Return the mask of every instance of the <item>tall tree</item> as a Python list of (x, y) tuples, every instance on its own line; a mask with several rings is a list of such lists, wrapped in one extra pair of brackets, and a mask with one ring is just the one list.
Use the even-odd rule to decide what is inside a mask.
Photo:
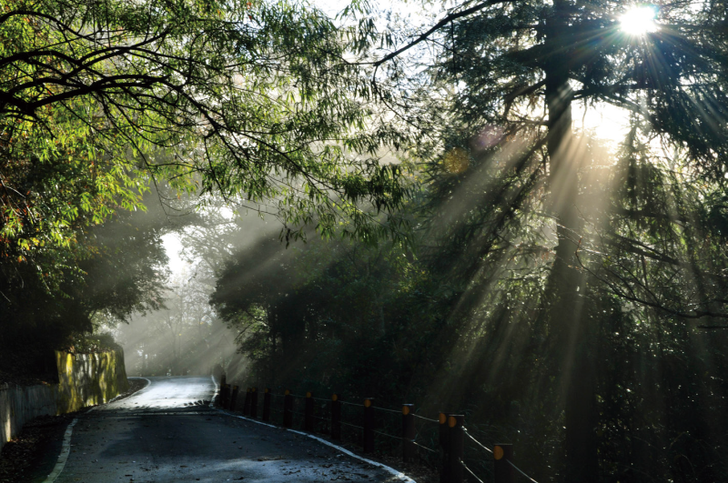
[[(438, 133), (442, 163), (454, 174), (467, 170), (477, 156), (491, 158), (490, 169), (506, 164), (500, 187), (485, 185), (477, 200), (493, 203), (484, 223), (463, 222), (457, 229), (471, 240), (479, 238), (465, 263), (472, 275), (492, 261), (504, 238), (516, 245), (524, 236), (508, 234), (512, 220), (525, 210), (547, 213), (557, 237), (542, 306), (543, 333), (548, 347), (565, 414), (565, 482), (594, 481), (599, 473), (597, 456), (594, 330), (586, 304), (585, 258), (578, 253), (589, 243), (585, 228), (599, 226), (595, 219), (584, 220), (585, 206), (578, 197), (587, 192), (584, 144), (574, 135), (572, 109), (578, 100), (588, 107), (612, 105), (630, 112), (638, 136), (626, 140), (632, 152), (650, 141), (683, 150), (682, 169), (693, 172), (722, 191), (728, 144), (726, 116), (726, 6), (723, 2), (671, 2), (654, 6), (656, 25), (639, 33), (625, 31), (620, 20), (626, 9), (622, 2), (556, 0), (552, 2), (490, 0), (482, 2), (461, 2), (447, 11), (438, 22), (373, 61), (380, 70), (375, 79), (382, 82), (408, 82), (420, 78), (422, 85), (407, 84), (398, 112), (406, 118), (411, 111), (421, 116), (425, 104), (447, 113), (424, 127)], [(671, 260), (647, 247), (639, 236), (614, 236), (622, 253), (648, 259), (656, 268), (661, 264), (683, 269), (689, 264), (684, 251)], [(693, 297), (680, 316), (726, 315), (716, 291), (711, 296)], [(622, 273), (619, 295), (631, 294), (631, 301), (649, 303), (649, 291)], [(644, 211), (632, 213), (649, 225), (667, 214)], [(641, 149), (640, 153), (658, 164), (662, 155), (659, 150)], [(406, 54), (431, 49), (408, 63)], [(423, 105), (412, 103), (421, 92)], [(609, 254), (614, 245), (599, 246)], [(422, 126), (421, 117), (407, 117)], [(718, 271), (707, 277), (723, 279)], [(429, 68), (415, 68), (425, 62)]]

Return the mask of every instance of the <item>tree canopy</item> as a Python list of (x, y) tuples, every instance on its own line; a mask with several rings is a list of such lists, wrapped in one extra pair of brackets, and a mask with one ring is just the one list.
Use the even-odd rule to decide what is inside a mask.
[[(420, 228), (417, 267), (431, 283), (416, 286), (424, 294), (418, 305), (451, 330), (440, 342), (413, 342), (421, 350), (428, 349), (435, 372), (429, 387), (454, 392), (449, 402), (479, 401), (471, 411), (483, 425), (491, 424), (527, 446), (539, 480), (549, 478), (559, 481), (638, 481), (646, 475), (690, 481), (715, 479), (727, 462), (715, 452), (688, 456), (689, 445), (720, 447), (725, 441), (709, 431), (727, 389), (712, 379), (725, 362), (716, 343), (696, 326), (721, 324), (727, 315), (724, 237), (727, 123), (725, 2), (674, 2), (655, 4), (656, 27), (639, 33), (625, 31), (621, 19), (629, 7), (618, 1), (460, 1), (438, 13), (437, 19), (416, 31), (403, 11), (360, 13), (358, 57), (373, 67), (372, 82), (397, 121), (416, 129), (421, 136), (408, 152), (423, 182), (415, 199), (415, 225)], [(586, 118), (607, 106), (620, 110), (625, 120), (625, 136), (611, 146), (603, 132), (580, 128)], [(385, 334), (375, 342), (360, 336), (350, 347), (384, 344), (395, 355), (397, 345), (387, 338), (398, 330), (397, 306), (391, 303)], [(433, 337), (442, 334), (414, 317), (408, 321)], [(695, 397), (704, 413), (695, 415), (681, 397)], [(514, 420), (529, 430), (529, 438), (507, 431)], [(349, 322), (362, 316), (336, 313), (335, 319)], [(406, 380), (427, 386), (412, 370)], [(500, 417), (480, 407), (499, 408)], [(375, 310), (365, 312), (375, 321)]]
[[(440, 128), (431, 146), (434, 226), (449, 257), (439, 265), (465, 284), (465, 292), (503, 290), (502, 303), (513, 311), (518, 304), (533, 308), (530, 336), (538, 355), (527, 360), (542, 366), (540, 394), (563, 411), (564, 441), (563, 481), (589, 481), (599, 474), (600, 443), (594, 431), (599, 422), (600, 401), (615, 388), (601, 385), (599, 350), (611, 346), (599, 334), (622, 317), (613, 307), (629, 314), (633, 330), (649, 319), (657, 331), (672, 330), (683, 334), (685, 320), (725, 318), (725, 260), (716, 237), (722, 226), (721, 202), (706, 210), (702, 202), (722, 197), (726, 181), (726, 106), (726, 5), (722, 2), (673, 2), (655, 5), (656, 27), (640, 33), (626, 32), (620, 19), (629, 7), (620, 2), (522, 1), (457, 2), (434, 26), (376, 61), (388, 79), (401, 79), (407, 91), (420, 94), (401, 99), (403, 116), (410, 111), (420, 114), (427, 108), (409, 109), (407, 104), (436, 105), (435, 120), (427, 125)], [(631, 128), (619, 151), (607, 157), (584, 132), (576, 133), (573, 111), (579, 106), (586, 115), (609, 104), (625, 111)], [(430, 49), (422, 68), (422, 55), (408, 63), (405, 55), (425, 45)], [(407, 70), (421, 73), (415, 83)], [(693, 249), (705, 241), (714, 248)]]
[[(330, 236), (335, 230), (372, 239), (397, 229), (398, 222), (389, 223), (385, 214), (402, 201), (405, 191), (398, 166), (380, 163), (376, 150), (383, 145), (399, 143), (402, 136), (377, 118), (376, 102), (366, 79), (344, 57), (343, 37), (319, 11), (286, 2), (140, 1), (10, 1), (0, 2), (0, 269), (3, 303), (16, 305), (19, 288), (32, 286), (47, 303), (78, 296), (76, 289), (101, 290), (88, 284), (105, 249), (96, 227), (109, 223), (117, 213), (144, 209), (151, 193), (157, 195), (169, 187), (173, 192), (198, 194), (201, 206), (212, 192), (240, 208), (251, 208), (280, 218), (285, 224), (285, 239), (300, 237), (302, 225), (315, 220), (320, 232)], [(98, 309), (121, 315), (146, 303), (155, 291), (139, 287), (122, 294), (114, 287), (115, 298), (98, 297)]]
[(359, 222), (350, 231), (373, 229), (355, 202), (369, 198), (376, 209), (394, 207), (403, 195), (397, 167), (380, 165), (375, 158), (350, 156), (345, 150), (373, 153), (383, 143), (397, 141), (391, 129), (367, 119), (373, 114), (368, 85), (343, 58), (343, 47), (334, 26), (320, 13), (284, 3), (250, 2), (177, 2), (10, 2), (1, 9), (0, 34), (4, 38), (0, 61), (3, 162), (3, 248), (6, 256), (25, 256), (40, 245), (69, 243), (74, 237), (69, 233), (80, 223), (97, 223), (118, 208), (129, 209), (141, 206), (140, 194), (150, 178), (165, 177), (177, 188), (201, 193), (212, 192), (249, 204), (264, 203), (263, 210), (280, 214), (294, 226), (316, 214), (322, 232), (332, 230), (339, 215), (353, 215)]

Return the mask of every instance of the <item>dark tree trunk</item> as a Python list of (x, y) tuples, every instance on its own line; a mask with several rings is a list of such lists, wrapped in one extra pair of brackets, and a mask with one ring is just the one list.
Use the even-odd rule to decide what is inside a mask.
[(549, 119), (548, 123), (549, 181), (550, 194), (549, 209), (557, 222), (557, 237), (556, 256), (547, 287), (547, 319), (551, 352), (557, 357), (556, 364), (558, 387), (556, 388), (564, 410), (566, 431), (564, 444), (565, 462), (564, 482), (569, 483), (597, 481), (598, 465), (595, 426), (596, 420), (595, 377), (586, 311), (584, 306), (585, 280), (576, 256), (582, 225), (576, 204), (579, 187), (578, 172), (581, 160), (573, 139), (571, 105), (573, 96), (569, 83), (568, 1), (554, 2), (554, 15), (547, 26), (547, 41), (550, 47), (550, 57), (545, 64), (546, 98)]

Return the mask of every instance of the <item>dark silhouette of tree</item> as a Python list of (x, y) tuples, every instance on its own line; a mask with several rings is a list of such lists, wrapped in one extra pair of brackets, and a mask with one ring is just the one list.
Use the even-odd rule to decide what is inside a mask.
[[(710, 223), (695, 224), (700, 198), (723, 191), (725, 182), (726, 128), (726, 6), (721, 2), (679, 2), (656, 6), (657, 28), (637, 35), (622, 31), (619, 19), (626, 7), (621, 2), (529, 1), (520, 2), (491, 0), (483, 2), (463, 2), (449, 9), (435, 25), (372, 62), (379, 68), (375, 82), (401, 85), (406, 94), (390, 102), (402, 117), (429, 130), (433, 141), (422, 148), (422, 157), (433, 159), (438, 205), (451, 207), (432, 222), (452, 256), (432, 262), (450, 276), (489, 285), (485, 274), (497, 274), (506, 254), (514, 254), (513, 246), (524, 246), (517, 254), (537, 259), (539, 246), (552, 256), (541, 303), (539, 337), (552, 367), (546, 372), (555, 379), (549, 390), (564, 411), (564, 481), (595, 481), (599, 475), (597, 425), (597, 326), (590, 294), (606, 288), (623, 301), (679, 318), (725, 317), (723, 262), (683, 248), (711, 230)], [(584, 139), (573, 132), (573, 105), (584, 102), (585, 106), (613, 105), (629, 112), (633, 127), (613, 183), (626, 183), (627, 189), (615, 195), (602, 192), (601, 199), (615, 201), (615, 210), (594, 211), (584, 199), (597, 196), (595, 179), (587, 177), (594, 167)], [(556, 236), (552, 252), (548, 238), (527, 232), (536, 212), (552, 220)], [(710, 186), (705, 193), (678, 200), (683, 184), (695, 180)], [(684, 173), (668, 181), (669, 173), (661, 175), (661, 158), (669, 160)], [(452, 202), (465, 187), (473, 188), (474, 199)], [(661, 142), (667, 148), (668, 155), (653, 146)], [(528, 239), (538, 241), (528, 254)], [(466, 173), (471, 165), (482, 171)]]

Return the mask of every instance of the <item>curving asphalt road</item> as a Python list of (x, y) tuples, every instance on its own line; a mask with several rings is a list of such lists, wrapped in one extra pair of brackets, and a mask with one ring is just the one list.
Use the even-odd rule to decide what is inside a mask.
[(295, 432), (269, 427), (231, 416), (209, 407), (215, 388), (211, 378), (191, 377), (170, 377), (166, 378), (150, 378), (150, 385), (128, 398), (100, 406), (82, 416), (72, 429), (68, 459), (54, 483), (183, 482), (321, 482), (336, 481), (359, 482), (398, 482), (403, 480), (385, 469), (368, 464)]

